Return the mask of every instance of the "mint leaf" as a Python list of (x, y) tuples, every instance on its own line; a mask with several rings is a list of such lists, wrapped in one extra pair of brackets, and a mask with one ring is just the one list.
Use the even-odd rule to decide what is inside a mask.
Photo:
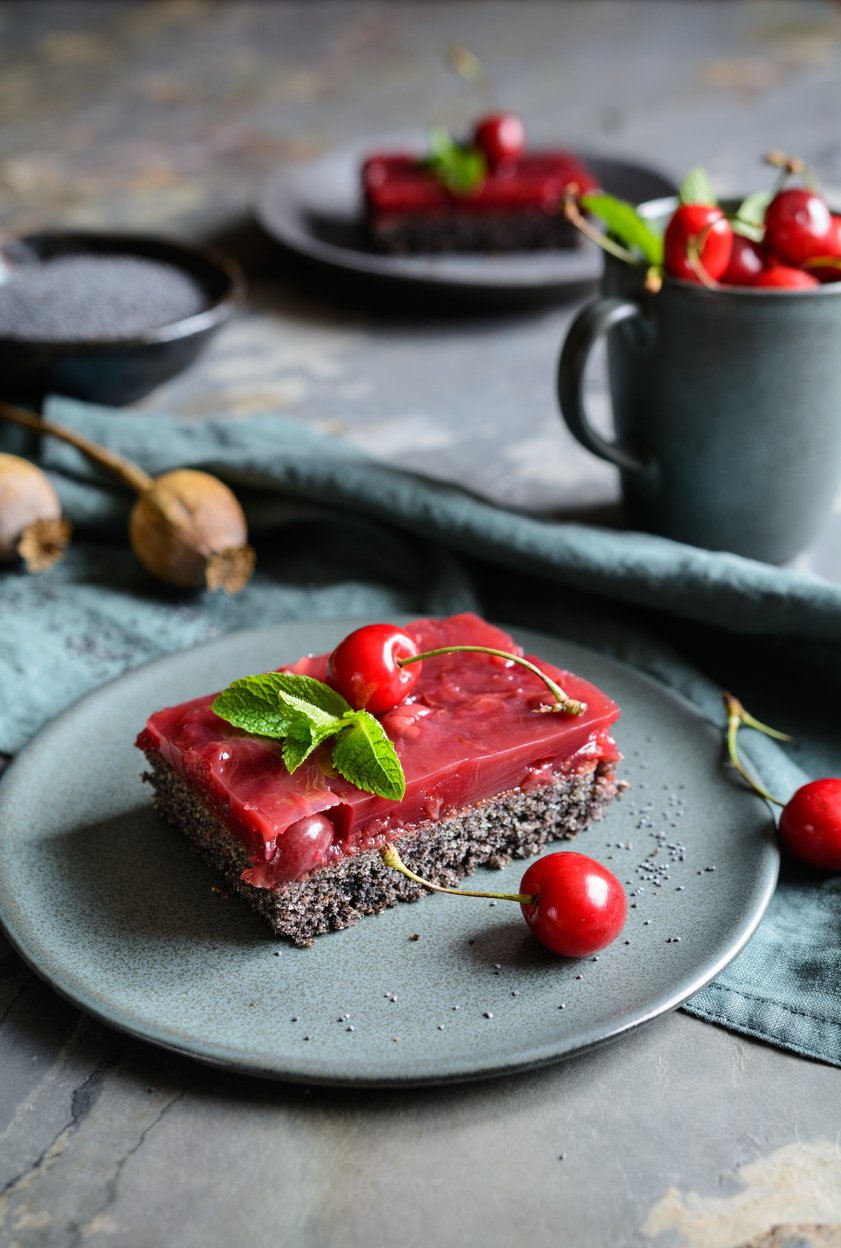
[(281, 673), (270, 672), (260, 675), (246, 677), (235, 681), (217, 696), (210, 707), (214, 713), (227, 722), (247, 732), (276, 739), (285, 736), (289, 723), (289, 711), (281, 706), (278, 699), (281, 688)]
[(284, 695), (297, 701), (311, 705), (330, 715), (340, 718), (352, 709), (350, 705), (342, 695), (330, 686), (320, 680), (306, 675), (288, 672), (279, 672), (272, 675), (276, 678), (277, 687)]
[(361, 710), (349, 713), (346, 717), (346, 727), (341, 731), (333, 750), (333, 764), (338, 772), (355, 787), (389, 799), (401, 800), (405, 793), (405, 776), (394, 746), (379, 721), (367, 711)]
[(405, 778), (396, 750), (379, 721), (366, 711), (354, 711), (344, 697), (323, 682), (309, 676), (286, 672), (270, 672), (237, 680), (218, 695), (212, 704), (213, 711), (227, 722), (251, 734), (283, 740), (282, 759), (289, 773), (294, 773), (318, 746), (332, 737), (337, 737), (333, 750), (333, 765), (344, 778), (361, 790), (398, 801), (405, 794)]
[(283, 762), (290, 774), (294, 773), (310, 755), (322, 742), (342, 729), (343, 721), (335, 720), (329, 725), (317, 726), (303, 713), (292, 718), (282, 749)]
[(731, 223), (734, 232), (741, 234), (757, 242), (763, 241), (765, 226), (765, 212), (773, 197), (770, 191), (753, 192), (745, 198), (739, 206)]
[(681, 204), (716, 206), (717, 202), (710, 178), (705, 169), (696, 166), (681, 181), (678, 188), (678, 197)]
[(466, 147), (456, 142), (444, 127), (432, 127), (428, 133), (430, 156), (421, 162), (421, 166), (430, 171), (442, 185), (456, 195), (468, 194), (478, 189), (484, 181), (487, 173), (487, 163), (484, 155), (478, 148)]
[(640, 252), (648, 264), (658, 266), (663, 264), (663, 240), (639, 215), (631, 203), (603, 193), (585, 194), (580, 201), (581, 207), (603, 222), (607, 231), (626, 246)]

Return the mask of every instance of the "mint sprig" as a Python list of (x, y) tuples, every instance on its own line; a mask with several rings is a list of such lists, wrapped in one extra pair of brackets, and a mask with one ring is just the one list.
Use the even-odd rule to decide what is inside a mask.
[(608, 232), (628, 248), (640, 253), (649, 266), (661, 266), (663, 262), (663, 240), (639, 214), (633, 204), (613, 196), (599, 192), (586, 194), (579, 199), (581, 207), (602, 222)]
[(420, 163), (448, 190), (457, 195), (467, 195), (479, 189), (484, 182), (487, 174), (487, 161), (481, 150), (458, 143), (445, 127), (432, 127), (428, 133), (429, 156)]
[(332, 761), (336, 771), (357, 788), (391, 800), (401, 800), (405, 792), (405, 776), (394, 746), (380, 723), (367, 711), (354, 709), (337, 691), (315, 678), (295, 673), (270, 672), (236, 680), (216, 697), (211, 708), (220, 718), (247, 733), (283, 741), (281, 757), (288, 771), (293, 774), (320, 745), (334, 738)]

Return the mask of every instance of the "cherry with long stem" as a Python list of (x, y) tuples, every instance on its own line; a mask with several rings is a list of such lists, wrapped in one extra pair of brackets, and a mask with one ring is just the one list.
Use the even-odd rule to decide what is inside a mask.
[(791, 740), (788, 735), (771, 728), (748, 713), (739, 700), (728, 692), (723, 695), (727, 713), (727, 744), (731, 763), (748, 785), (765, 800), (781, 808), (778, 831), (781, 843), (796, 858), (812, 867), (831, 872), (841, 872), (841, 777), (826, 777), (806, 782), (785, 803), (757, 783), (745, 769), (738, 754), (737, 737), (739, 729), (743, 724), (777, 740)]
[(519, 903), (525, 920), (535, 937), (547, 948), (564, 957), (580, 957), (594, 954), (615, 940), (624, 925), (627, 915), (627, 899), (620, 881), (602, 864), (575, 851), (554, 852), (536, 860), (524, 872), (519, 893), (458, 889), (435, 884), (419, 876), (404, 864), (396, 848), (391, 844), (380, 851), (384, 863), (420, 885), (438, 892)]

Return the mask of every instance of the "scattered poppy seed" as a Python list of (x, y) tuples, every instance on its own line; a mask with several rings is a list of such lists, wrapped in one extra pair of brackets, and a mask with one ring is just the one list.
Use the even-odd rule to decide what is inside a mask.
[(483, 1017), (487, 1019), (492, 1019), (493, 1017), (493, 1013), (489, 1011), (485, 1011), (484, 1013), (483, 1011)]

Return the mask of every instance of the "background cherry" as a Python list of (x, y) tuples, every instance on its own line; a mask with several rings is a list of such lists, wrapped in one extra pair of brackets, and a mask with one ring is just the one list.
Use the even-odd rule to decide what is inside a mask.
[(501, 113), (484, 117), (476, 125), (473, 138), (474, 143), (484, 154), (490, 167), (519, 160), (525, 149), (525, 130), (522, 122), (516, 115), (509, 113)]
[(782, 810), (779, 822), (780, 839), (789, 851), (800, 860), (812, 866), (831, 871), (841, 871), (841, 778), (824, 778), (810, 782), (798, 789)]
[(759, 273), (750, 284), (757, 287), (788, 289), (805, 289), (814, 288), (820, 285), (819, 279), (811, 273), (801, 269), (780, 265), (774, 265)]
[(772, 199), (765, 213), (765, 243), (779, 260), (791, 265), (800, 265), (810, 258), (826, 254), (827, 242), (831, 227), (831, 214), (823, 200), (812, 191), (802, 187), (782, 190)]
[[(831, 219), (830, 229), (825, 242), (825, 249), (821, 252), (821, 256), (832, 257), (841, 261), (841, 216), (833, 215)], [(828, 265), (822, 266), (814, 266), (810, 265), (808, 271), (816, 277), (821, 283), (841, 281), (841, 266)]]
[(382, 713), (394, 707), (410, 693), (417, 683), (422, 668), (420, 663), (401, 668), (396, 661), (419, 654), (418, 646), (409, 635), (393, 625), (381, 623), (362, 626), (343, 639), (329, 657), (327, 669), (327, 680), (356, 709), (365, 709), (374, 714)]
[(756, 242), (742, 235), (734, 233), (730, 260), (720, 279), (722, 283), (730, 285), (752, 285), (754, 280), (766, 267), (766, 260), (761, 248)]
[(699, 284), (702, 280), (692, 254), (693, 248), (697, 249), (698, 259), (706, 275), (713, 280), (719, 280), (726, 270), (730, 260), (733, 244), (733, 231), (720, 208), (709, 205), (681, 204), (669, 220), (664, 239), (664, 266), (668, 275)]
[(622, 930), (627, 914), (627, 899), (620, 880), (596, 860), (576, 852), (562, 851), (545, 856), (531, 865), (524, 874), (520, 886), (522, 894), (533, 894), (537, 900), (520, 905), (527, 923), (539, 941), (553, 951), (567, 957), (580, 957), (594, 953), (610, 944)]

